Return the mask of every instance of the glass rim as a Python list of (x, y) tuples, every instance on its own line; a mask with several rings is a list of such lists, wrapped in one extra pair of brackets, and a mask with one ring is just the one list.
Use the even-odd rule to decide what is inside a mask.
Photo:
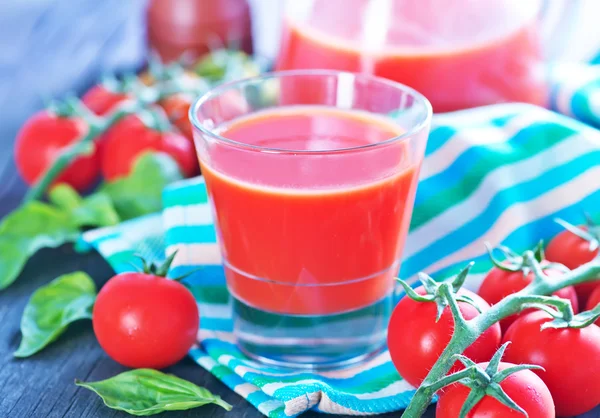
[[(202, 134), (210, 136), (217, 141), (232, 146), (253, 151), (281, 154), (313, 154), (317, 155), (357, 151), (380, 147), (405, 140), (414, 136), (427, 127), (431, 120), (433, 112), (431, 104), (425, 96), (416, 90), (404, 84), (378, 76), (362, 73), (356, 73), (345, 71), (311, 69), (307, 70), (291, 70), (267, 72), (254, 76), (231, 81), (213, 87), (194, 101), (188, 112), (188, 117), (194, 129), (198, 129)], [(214, 128), (207, 128), (198, 120), (198, 112), (205, 103), (233, 88), (240, 87), (267, 80), (288, 77), (310, 76), (337, 77), (343, 75), (348, 75), (354, 78), (361, 78), (371, 80), (409, 94), (414, 97), (416, 101), (422, 104), (425, 111), (423, 117), (408, 130), (399, 135), (387, 139), (383, 141), (351, 147), (313, 150), (298, 150), (260, 146), (234, 140), (220, 135), (214, 132)]]

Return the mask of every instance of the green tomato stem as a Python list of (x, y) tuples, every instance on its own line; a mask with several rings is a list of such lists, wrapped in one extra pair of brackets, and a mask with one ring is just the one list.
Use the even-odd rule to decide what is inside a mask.
[(63, 151), (44, 174), (27, 192), (24, 198), (23, 203), (41, 199), (52, 183), (74, 159), (80, 156), (94, 151), (94, 140), (111, 126), (125, 116), (136, 112), (138, 108), (137, 103), (133, 103), (128, 101), (121, 105), (106, 118), (100, 118), (96, 116), (88, 119), (83, 115), (81, 115), (87, 123), (89, 128), (86, 134), (77, 142)]
[(428, 390), (434, 393), (439, 390), (449, 385), (465, 378), (470, 378), (473, 374), (477, 372), (481, 372), (481, 369), (474, 370), (473, 368), (466, 368), (458, 372), (453, 373), (444, 377), (433, 384), (429, 385)]
[[(536, 279), (521, 291), (507, 297), (482, 314), (466, 322), (461, 316), (454, 320), (460, 324), (455, 327), (451, 340), (416, 392), (411, 402), (402, 415), (403, 418), (418, 418), (422, 416), (430, 403), (436, 391), (439, 390), (455, 360), (455, 355), (463, 353), (483, 332), (502, 319), (519, 312), (533, 304), (542, 304), (556, 306), (559, 310), (564, 309), (565, 302), (557, 298), (542, 297), (538, 295), (547, 295), (566, 287), (594, 280), (600, 275), (600, 260), (594, 260), (561, 276), (551, 278), (543, 273), (537, 261), (531, 263), (532, 269), (536, 275)], [(534, 253), (530, 251), (524, 254), (528, 262), (535, 258)], [(444, 291), (449, 297), (449, 304), (451, 308), (454, 295)]]
[(455, 321), (455, 328), (457, 322), (459, 327), (466, 327), (466, 322), (461, 312), (457, 301), (455, 297), (453, 297), (453, 292), (450, 283), (443, 283), (440, 287), (440, 292), (443, 297), (448, 301), (448, 305), (452, 313), (452, 315)]

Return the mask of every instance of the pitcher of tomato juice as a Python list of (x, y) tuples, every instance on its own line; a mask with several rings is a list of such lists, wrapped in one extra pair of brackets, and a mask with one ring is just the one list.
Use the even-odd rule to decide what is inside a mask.
[(429, 99), (435, 112), (445, 112), (502, 102), (525, 102), (546, 106), (548, 93), (545, 77), (544, 53), (542, 45), (542, 30), (547, 30), (541, 18), (543, 10), (546, 14), (550, 6), (559, 6), (558, 2), (535, 0), (310, 0), (303, 1), (288, 0), (285, 7), (282, 42), (276, 65), (277, 70), (323, 68), (366, 73), (384, 77), (403, 83), (417, 90)]
[(227, 281), (234, 308), (234, 333), (238, 346), (250, 357), (269, 364), (309, 369), (332, 368), (360, 361), (380, 351), (385, 343), (395, 281), (410, 220), (419, 170), (423, 157), (431, 116), (431, 106), (421, 94), (399, 83), (372, 76), (325, 70), (308, 70), (274, 73), (219, 86), (200, 98), (190, 111), (197, 150), (211, 203)]

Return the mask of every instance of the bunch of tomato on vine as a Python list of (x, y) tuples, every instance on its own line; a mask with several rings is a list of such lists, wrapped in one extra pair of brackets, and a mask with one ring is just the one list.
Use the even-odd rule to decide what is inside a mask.
[[(137, 158), (145, 152), (160, 152), (168, 155), (175, 160), (183, 176), (190, 177), (199, 173), (198, 161), (195, 152), (191, 127), (187, 116), (194, 94), (179, 92), (159, 99), (156, 103), (145, 103), (138, 112), (126, 116), (110, 126), (96, 138), (88, 152), (77, 157), (64, 168), (52, 184), (67, 183), (80, 192), (90, 191), (101, 177), (108, 182), (127, 176), (130, 173)], [(30, 117), (21, 128), (16, 138), (15, 149), (16, 166), (21, 176), (28, 184), (33, 185), (47, 172), (56, 161), (59, 155), (78, 142), (88, 133), (90, 127), (85, 115), (62, 111), (54, 106), (50, 106)], [(89, 110), (89, 116), (105, 117), (127, 100), (137, 100), (136, 96), (145, 86), (158, 88), (159, 81), (146, 74), (130, 82), (109, 79), (94, 86), (82, 96), (80, 103), (85, 110)], [(189, 71), (176, 77), (189, 77), (188, 84), (201, 83), (201, 79)]]
[[(583, 324), (554, 327), (549, 323), (556, 318), (551, 308), (545, 309), (533, 306), (498, 321), (488, 328), (462, 353), (464, 362), (458, 357), (447, 376), (465, 369), (467, 361), (475, 363), (485, 378), (467, 377), (453, 381), (438, 391), (439, 399), (437, 410), (437, 417), (458, 418), (463, 407), (469, 410), (467, 417), (519, 417), (524, 410), (530, 418), (572, 417), (590, 411), (600, 404), (600, 320)], [(438, 285), (425, 275), (422, 286), (414, 289), (414, 294), (403, 297), (394, 309), (389, 326), (388, 345), (392, 360), (400, 375), (413, 386), (419, 387), (451, 341), (455, 325), (455, 315), (439, 296)], [(493, 267), (485, 275), (477, 293), (461, 288), (462, 282), (456, 287), (455, 297), (460, 314), (467, 321), (485, 313), (494, 305), (528, 286), (536, 278), (534, 273), (523, 257), (503, 246), (495, 250), (504, 254), (502, 261), (496, 258), (492, 249), (488, 248)], [(557, 220), (565, 229), (553, 238), (543, 252), (541, 244), (535, 249), (535, 257), (546, 277), (552, 280), (597, 258), (600, 229), (588, 219), (588, 224), (576, 226)], [(553, 293), (556, 297), (569, 301), (574, 319), (579, 311), (590, 311), (600, 304), (600, 276), (598, 279), (574, 286), (567, 286)], [(496, 382), (493, 376), (502, 374), (501, 369), (514, 369)], [(533, 370), (521, 370), (523, 364), (529, 364)], [(580, 316), (597, 319), (597, 313), (594, 317), (586, 312)], [(503, 393), (496, 397), (493, 392), (502, 388)]]

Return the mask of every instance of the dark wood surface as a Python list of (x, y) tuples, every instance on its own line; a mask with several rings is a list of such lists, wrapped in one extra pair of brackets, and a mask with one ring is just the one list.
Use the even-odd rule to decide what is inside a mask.
[[(126, 370), (113, 361), (102, 351), (95, 338), (90, 321), (80, 321), (72, 325), (65, 334), (41, 352), (27, 359), (17, 359), (12, 356), (20, 341), (19, 323), (24, 308), (32, 292), (61, 274), (79, 270), (85, 271), (91, 275), (99, 287), (111, 277), (112, 269), (97, 253), (75, 254), (69, 245), (56, 249), (42, 250), (31, 259), (22, 274), (14, 284), (0, 294), (0, 418), (46, 418), (71, 417), (78, 418), (107, 417), (129, 417), (130, 415), (110, 409), (92, 392), (75, 386), (73, 382), (77, 378), (86, 381), (102, 380)], [(202, 417), (258, 418), (263, 416), (253, 406), (191, 360), (187, 358), (166, 371), (205, 387), (217, 394), (235, 407), (230, 414), (215, 406), (207, 406), (189, 411), (165, 413), (159, 416), (167, 418)], [(6, 186), (0, 196), (0, 218), (17, 205), (25, 187), (10, 166), (0, 178), (0, 184)], [(334, 416), (308, 412), (302, 418), (313, 418)], [(390, 418), (400, 416), (396, 413), (381, 416)], [(428, 416), (433, 417), (433, 410)]]

